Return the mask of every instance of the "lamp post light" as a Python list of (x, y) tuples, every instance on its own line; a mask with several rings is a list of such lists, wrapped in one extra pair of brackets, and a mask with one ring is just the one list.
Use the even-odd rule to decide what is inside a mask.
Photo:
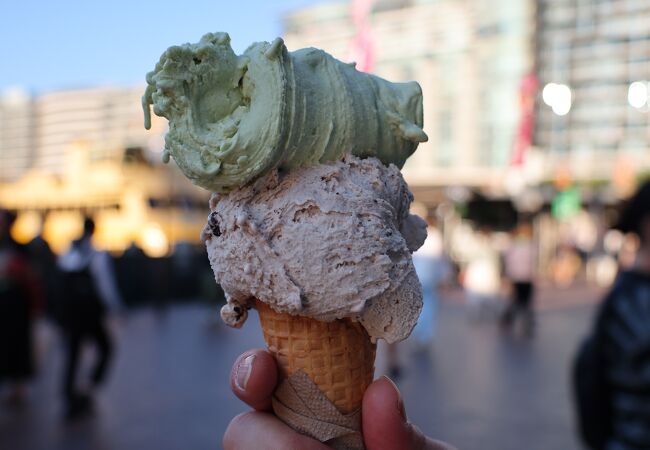
[(545, 104), (552, 108), (552, 111), (559, 116), (564, 116), (570, 111), (572, 104), (572, 92), (568, 85), (555, 83), (547, 83), (542, 90), (542, 98)]
[(649, 104), (649, 93), (650, 95), (649, 83), (646, 81), (634, 81), (629, 85), (627, 98), (629, 105), (637, 109), (641, 109), (645, 106)]

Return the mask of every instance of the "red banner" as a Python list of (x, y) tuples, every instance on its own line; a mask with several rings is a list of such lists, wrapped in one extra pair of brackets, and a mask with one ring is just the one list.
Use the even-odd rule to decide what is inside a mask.
[(351, 55), (351, 60), (357, 62), (356, 67), (359, 71), (368, 72), (372, 70), (374, 66), (374, 44), (371, 31), (370, 14), (375, 0), (353, 0), (351, 6), (351, 15), (357, 32), (352, 44)]
[(512, 166), (519, 166), (523, 165), (527, 151), (532, 144), (534, 128), (534, 112), (535, 100), (539, 83), (535, 74), (531, 73), (523, 77), (520, 86), (520, 121), (514, 143), (510, 164)]

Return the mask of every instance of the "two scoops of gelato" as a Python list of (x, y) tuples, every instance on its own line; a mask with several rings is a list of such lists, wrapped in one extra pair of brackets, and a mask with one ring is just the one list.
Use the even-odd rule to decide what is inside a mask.
[(268, 304), (277, 311), (327, 321), (348, 317), (361, 322), (372, 339), (383, 338), (392, 343), (407, 337), (415, 323), (421, 306), (421, 293), (410, 255), (427, 237), (424, 221), (408, 213), (412, 197), (398, 169), (426, 137), (422, 129), (422, 94), (417, 82), (393, 83), (356, 70), (353, 64), (342, 63), (323, 51), (311, 48), (288, 52), (282, 40), (252, 44), (241, 56), (234, 53), (227, 33), (209, 33), (197, 43), (171, 47), (163, 53), (154, 70), (147, 75), (148, 86), (143, 97), (146, 127), (150, 126), (150, 108), (170, 121), (163, 158), (167, 162), (171, 156), (188, 178), (201, 187), (214, 192), (209, 222), (203, 235), (217, 282), (224, 288), (228, 301), (221, 314), (228, 325), (241, 326), (255, 298)]

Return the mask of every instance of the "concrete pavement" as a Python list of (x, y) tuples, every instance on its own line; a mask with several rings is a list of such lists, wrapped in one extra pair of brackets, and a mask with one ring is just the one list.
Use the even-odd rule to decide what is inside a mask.
[[(62, 356), (61, 347), (55, 334), (41, 333), (41, 372), (33, 386), (28, 404), (17, 411), (0, 404), (0, 450), (172, 450), (183, 449), (204, 450), (221, 448), (221, 438), (230, 418), (246, 409), (230, 392), (227, 382), (231, 364), (237, 355), (248, 348), (264, 346), (256, 315), (252, 314), (243, 330), (231, 330), (215, 321), (216, 312), (201, 306), (175, 306), (160, 314), (148, 309), (131, 313), (126, 320), (112, 324), (118, 349), (108, 384), (99, 394), (94, 416), (72, 424), (63, 422), (58, 392), (58, 379)], [(404, 366), (403, 376), (398, 380), (410, 419), (429, 435), (454, 444), (460, 450), (571, 450), (580, 448), (574, 433), (568, 380), (570, 363), (577, 344), (586, 331), (593, 312), (593, 302), (579, 302), (556, 308), (542, 308), (538, 313), (538, 330), (533, 340), (502, 333), (494, 323), (473, 323), (467, 320), (463, 305), (448, 300), (442, 304), (436, 343), (429, 352), (414, 352), (407, 342), (400, 344), (399, 354)], [(377, 375), (384, 373), (386, 366), (384, 347), (380, 346)], [(594, 295), (583, 290), (574, 296)]]

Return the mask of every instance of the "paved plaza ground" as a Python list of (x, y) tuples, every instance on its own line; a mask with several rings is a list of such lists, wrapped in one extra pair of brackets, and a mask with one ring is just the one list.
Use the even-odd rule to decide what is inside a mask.
[[(242, 330), (231, 330), (215, 321), (216, 313), (203, 305), (172, 306), (164, 312), (142, 309), (113, 324), (117, 353), (110, 380), (98, 396), (95, 415), (76, 423), (66, 423), (62, 417), (57, 385), (62, 355), (60, 344), (52, 329), (40, 329), (41, 372), (31, 390), (29, 402), (19, 410), (0, 405), (0, 450), (205, 450), (221, 448), (221, 438), (230, 418), (246, 408), (230, 392), (227, 382), (231, 363), (243, 350), (264, 345), (254, 313)], [(569, 385), (570, 362), (577, 345), (589, 326), (598, 292), (583, 287), (561, 292), (548, 288), (540, 294), (537, 334), (531, 339), (502, 333), (493, 322), (474, 323), (468, 320), (463, 304), (453, 295), (441, 303), (437, 341), (429, 352), (414, 352), (407, 342), (400, 344), (400, 357), (405, 369), (397, 384), (403, 393), (409, 417), (426, 433), (452, 443), (462, 450), (576, 450), (581, 448), (575, 436)], [(384, 350), (380, 345), (377, 375), (386, 371)]]

